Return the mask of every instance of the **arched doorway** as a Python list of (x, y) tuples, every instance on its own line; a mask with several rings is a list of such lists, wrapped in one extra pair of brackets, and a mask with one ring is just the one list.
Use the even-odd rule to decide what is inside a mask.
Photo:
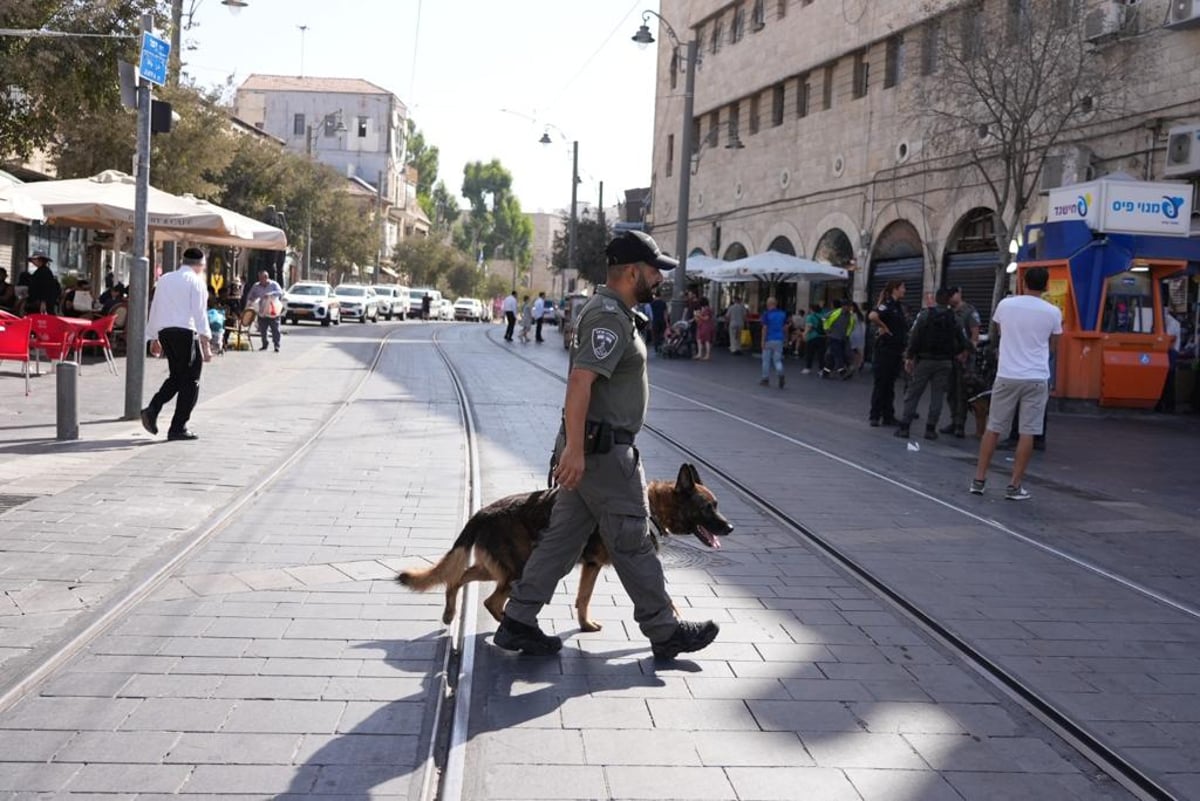
[(1002, 262), (1000, 252), (996, 250), (995, 233), (995, 213), (990, 209), (981, 207), (971, 210), (956, 224), (952, 234), (948, 240), (944, 256), (941, 286), (961, 286), (964, 300), (976, 308), (981, 318), (981, 329), (986, 330), (990, 320), (993, 289), (997, 271)]
[(726, 261), (735, 261), (747, 257), (748, 253), (745, 247), (741, 243), (735, 242), (728, 246), (722, 258)]
[(879, 236), (872, 254), (867, 301), (871, 307), (876, 303), (880, 293), (889, 281), (897, 280), (905, 282), (907, 292), (905, 304), (911, 313), (923, 306), (924, 282), (924, 259), (922, 243), (919, 234), (913, 225), (904, 220), (896, 220), (887, 226)]
[[(854, 260), (854, 249), (849, 237), (841, 228), (832, 228), (825, 232), (816, 243), (813, 260), (839, 267), (844, 267)], [(820, 304), (828, 309), (834, 299), (849, 298), (851, 294), (851, 280), (836, 279), (824, 281), (813, 281), (810, 286), (810, 304)]]
[[(768, 287), (767, 292), (774, 295), (780, 308), (787, 310), (793, 309), (796, 303), (798, 286), (796, 282), (787, 282)], [(792, 256), (796, 255), (795, 247), (789, 238), (781, 235), (774, 238), (770, 244), (767, 250)], [(763, 295), (764, 303), (766, 295)]]

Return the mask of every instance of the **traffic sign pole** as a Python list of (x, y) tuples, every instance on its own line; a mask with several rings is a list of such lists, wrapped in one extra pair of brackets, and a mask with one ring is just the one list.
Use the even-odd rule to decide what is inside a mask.
[(131, 420), (140, 417), (143, 400), (146, 346), (145, 331), (147, 316), (151, 258), (148, 225), (148, 199), (150, 180), (150, 169), (152, 81), (157, 78), (160, 85), (166, 79), (166, 62), (169, 55), (169, 45), (163, 50), (163, 41), (152, 35), (153, 17), (148, 14), (142, 16), (142, 56), (140, 60), (137, 105), (137, 142), (133, 266), (131, 271), (129, 309), (126, 324), (127, 337), (126, 382), (124, 417)]

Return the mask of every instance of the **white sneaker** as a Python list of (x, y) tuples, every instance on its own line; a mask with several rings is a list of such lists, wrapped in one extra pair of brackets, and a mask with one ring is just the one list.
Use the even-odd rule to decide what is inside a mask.
[(1031, 495), (1021, 486), (1016, 486), (1010, 485), (1006, 487), (1005, 494), (1005, 499), (1017, 501), (1027, 500), (1031, 498)]
[(803, 375), (807, 375), (811, 373), (811, 369), (806, 368), (801, 371), (802, 376)]

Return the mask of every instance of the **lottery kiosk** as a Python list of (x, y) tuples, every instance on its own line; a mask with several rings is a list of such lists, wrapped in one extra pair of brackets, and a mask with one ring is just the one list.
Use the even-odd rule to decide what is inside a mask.
[(1029, 226), (1018, 259), (1018, 282), (1030, 267), (1047, 267), (1051, 276), (1045, 298), (1063, 310), (1064, 332), (1057, 352), (1054, 396), (1064, 398), (1093, 400), (1107, 407), (1152, 408), (1160, 400), (1168, 374), (1172, 338), (1165, 334), (1166, 288), (1182, 280), (1186, 295), (1200, 266), (1200, 237), (1191, 231), (1192, 187), (1185, 183), (1151, 183), (1129, 180), (1105, 179), (1051, 191), (1047, 224)]

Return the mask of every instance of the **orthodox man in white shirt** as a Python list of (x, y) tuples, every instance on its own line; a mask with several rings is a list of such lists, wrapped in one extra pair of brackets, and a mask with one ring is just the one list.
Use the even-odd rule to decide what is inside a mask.
[(157, 418), (165, 404), (178, 395), (167, 439), (174, 441), (199, 439), (187, 426), (191, 413), (197, 402), (202, 365), (212, 359), (211, 336), (207, 314), (207, 289), (204, 276), (206, 261), (204, 253), (195, 247), (184, 250), (181, 266), (177, 270), (162, 277), (157, 283), (146, 328), (146, 336), (153, 356), (165, 356), (168, 362), (169, 375), (140, 416), (143, 426), (150, 434), (158, 434)]

